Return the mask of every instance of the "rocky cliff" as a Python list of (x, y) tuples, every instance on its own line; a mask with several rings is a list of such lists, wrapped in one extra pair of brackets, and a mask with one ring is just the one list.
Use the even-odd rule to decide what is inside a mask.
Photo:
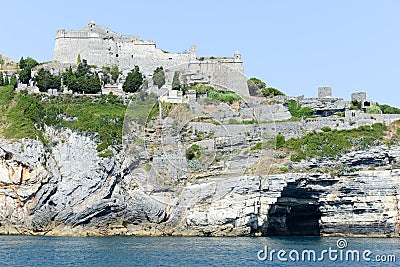
[[(44, 145), (38, 141), (25, 139), (16, 141), (0, 140), (0, 234), (84, 235), (195, 235), (218, 236), (255, 235), (341, 235), (364, 236), (398, 236), (400, 231), (399, 196), (400, 173), (396, 166), (400, 156), (400, 147), (379, 147), (361, 152), (351, 152), (341, 158), (340, 164), (360, 166), (360, 170), (349, 173), (328, 174), (309, 172), (284, 174), (263, 174), (239, 170), (239, 168), (216, 169), (185, 179), (178, 175), (174, 184), (169, 186), (155, 181), (154, 168), (150, 171), (142, 163), (143, 158), (129, 159), (125, 151), (114, 149), (114, 157), (105, 158), (99, 157), (92, 136), (78, 134), (68, 130), (56, 131), (49, 129), (52, 142)], [(322, 166), (330, 161), (309, 161), (304, 168), (313, 170), (315, 166)], [(237, 158), (233, 161), (238, 167), (241, 159)]]

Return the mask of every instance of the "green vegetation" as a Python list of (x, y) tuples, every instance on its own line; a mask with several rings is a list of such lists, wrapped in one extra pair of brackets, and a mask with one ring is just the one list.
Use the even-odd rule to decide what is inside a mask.
[(382, 140), (385, 132), (388, 129), (382, 124), (375, 124), (371, 126), (362, 126), (356, 129), (339, 131), (337, 130), (325, 131), (318, 133), (312, 132), (298, 139), (290, 139), (284, 142), (284, 143), (281, 147), (293, 152), (291, 159), (293, 161), (299, 161), (303, 159), (315, 157), (335, 157), (341, 153), (347, 152), (353, 149), (359, 149), (366, 148), (374, 144), (378, 140)]
[(41, 92), (47, 92), (47, 89), (55, 89), (59, 90), (59, 89), (61, 85), (61, 77), (52, 75), (49, 70), (44, 70), (46, 69), (41, 68), (38, 72), (34, 79), (36, 82), (36, 84)]
[(153, 94), (148, 95), (148, 94), (144, 92), (140, 92), (132, 98), (130, 103), (126, 112), (126, 119), (131, 120), (133, 119), (142, 125), (154, 118), (158, 116), (159, 108), (157, 96)]
[(3, 74), (4, 73), (0, 72), (0, 86), (3, 86), (4, 84), (4, 79)]
[(79, 93), (94, 94), (98, 93), (101, 89), (101, 83), (97, 73), (96, 72), (92, 72), (91, 67), (87, 64), (87, 60), (83, 59), (81, 63), (80, 62), (78, 66), (76, 72), (73, 72), (71, 67), (65, 71), (62, 75), (64, 82), (64, 84), (68, 86), (68, 88), (74, 92)]
[(370, 106), (366, 107), (366, 113), (371, 114), (381, 114), (382, 112), (379, 106), (375, 105), (377, 106)]
[(242, 98), (241, 96), (232, 91), (218, 90), (213, 89), (209, 89), (207, 92), (208, 99), (209, 98), (214, 99), (218, 101), (229, 103), (233, 103), (233, 102), (241, 100)]
[(8, 86), (9, 84), (9, 79), (7, 75), (5, 75), (4, 80), (3, 86)]
[(108, 149), (103, 152), (98, 154), (99, 157), (104, 157), (102, 158), (108, 157), (112, 157), (114, 155), (112, 151)]
[(175, 90), (180, 90), (181, 86), (180, 81), (180, 77), (179, 79), (180, 73), (177, 71), (175, 72), (174, 73), (172, 84), (172, 89)]
[(282, 135), (278, 134), (276, 137), (276, 148), (278, 149), (283, 147), (285, 143), (285, 137)]
[[(1, 133), (5, 138), (29, 138), (34, 139), (39, 138), (42, 142), (47, 143), (42, 133), (45, 124), (57, 128), (70, 128), (81, 132), (94, 133), (98, 133), (98, 139), (99, 143), (98, 152), (105, 150), (110, 145), (120, 145), (122, 138), (122, 128), (126, 107), (115, 95), (103, 95), (96, 97), (65, 95), (61, 96), (44, 98), (40, 95), (29, 95), (24, 91), (16, 95), (12, 86), (6, 87), (0, 87), (0, 108), (2, 116), (0, 117)], [(102, 156), (109, 156), (111, 152), (104, 152)]]
[(400, 114), (400, 109), (386, 104), (382, 104), (382, 105), (377, 104), (377, 106), (379, 106), (383, 114)]
[(285, 173), (289, 171), (287, 167), (283, 166), (284, 167), (280, 167), (280, 172), (281, 170), (284, 174)]
[(195, 90), (197, 95), (207, 94), (208, 90), (213, 90), (215, 88), (207, 84), (199, 83), (200, 84), (195, 83), (195, 84), (185, 87), (184, 91), (191, 90)]
[(285, 96), (285, 94), (279, 90), (275, 88), (271, 87), (269, 87), (261, 89), (261, 91), (262, 95), (268, 98), (270, 98), (280, 95)]
[(324, 132), (328, 132), (331, 131), (331, 128), (327, 126), (325, 126), (320, 129)]
[(261, 90), (266, 87), (266, 83), (257, 78), (253, 77), (247, 80), (247, 84), (249, 91), (250, 95), (255, 96), (259, 94), (260, 90)]
[(191, 146), (186, 150), (186, 157), (188, 160), (199, 159), (201, 156), (201, 147), (199, 145), (195, 144)]
[(258, 120), (254, 119), (250, 119), (252, 120), (245, 120), (244, 119), (243, 124), (247, 125), (254, 124), (258, 124), (259, 123)]
[(28, 57), (25, 60), (22, 56), (19, 62), (19, 67), (21, 70), (19, 73), (19, 78), (20, 82), (24, 84), (28, 84), (30, 79), (32, 78), (31, 73), (31, 69), (39, 64), (37, 61), (32, 58)]
[(103, 66), (102, 69), (103, 74), (104, 74), (102, 79), (105, 84), (112, 84), (116, 83), (119, 76), (122, 72), (119, 69), (117, 65), (112, 65), (111, 67), (109, 66)]
[(157, 88), (161, 88), (165, 83), (165, 73), (162, 66), (160, 67), (158, 67), (154, 70), (152, 80), (153, 78), (153, 83), (159, 87)]
[(152, 164), (148, 162), (148, 163), (145, 164), (144, 168), (146, 172), (150, 172), (150, 171), (152, 168)]
[(14, 86), (13, 87), (13, 88), (17, 88), (18, 81), (15, 75), (16, 74), (13, 74), (10, 79), (9, 84), (10, 85)]
[(303, 107), (298, 103), (296, 101), (291, 99), (287, 101), (287, 105), (290, 113), (291, 113), (292, 117), (299, 118), (305, 117), (309, 117), (313, 115), (313, 111), (312, 108), (308, 107)]
[(138, 66), (135, 66), (133, 70), (130, 72), (128, 74), (124, 83), (122, 87), (125, 92), (129, 92), (133, 93), (138, 91), (142, 85), (143, 83), (143, 76)]
[(361, 102), (360, 102), (356, 100), (352, 100), (351, 103), (350, 109), (353, 110), (360, 110), (361, 108)]
[(228, 123), (229, 124), (240, 124), (242, 123), (237, 120), (233, 118), (229, 118)]

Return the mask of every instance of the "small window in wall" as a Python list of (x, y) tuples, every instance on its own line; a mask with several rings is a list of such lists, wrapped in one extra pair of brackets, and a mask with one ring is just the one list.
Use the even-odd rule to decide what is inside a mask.
[(131, 55), (132, 60), (133, 59), (133, 55)]
[(116, 54), (116, 57), (119, 57), (119, 54)]
[(371, 106), (371, 103), (369, 101), (365, 101), (364, 104), (365, 107), (369, 106), (367, 107)]

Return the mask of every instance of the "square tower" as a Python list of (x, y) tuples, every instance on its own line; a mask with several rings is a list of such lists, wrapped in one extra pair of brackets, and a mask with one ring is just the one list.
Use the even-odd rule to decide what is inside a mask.
[(332, 88), (330, 87), (319, 87), (318, 90), (318, 98), (332, 98)]

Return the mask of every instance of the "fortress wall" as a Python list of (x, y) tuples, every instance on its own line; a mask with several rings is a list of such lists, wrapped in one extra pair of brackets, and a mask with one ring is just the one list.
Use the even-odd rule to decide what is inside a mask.
[(59, 62), (73, 64), (77, 62), (78, 53), (82, 59), (86, 59), (88, 64), (100, 66), (113, 65), (118, 65), (121, 70), (133, 69), (135, 65), (140, 66), (141, 71), (146, 74), (151, 74), (156, 67), (161, 66), (165, 68), (181, 64), (185, 62), (189, 62), (190, 58), (190, 54), (182, 54), (164, 53), (161, 49), (157, 49), (154, 43), (150, 42), (138, 42), (134, 41), (124, 42), (119, 42), (109, 39), (90, 37), (81, 38), (56, 38), (53, 59)]
[(229, 62), (222, 63), (217, 60), (198, 61), (200, 60), (192, 61), (188, 61), (186, 63), (171, 67), (167, 71), (167, 78), (169, 82), (172, 82), (174, 72), (178, 71), (184, 74), (189, 75), (195, 75), (201, 77), (198, 81), (203, 82), (208, 82), (217, 89), (222, 90), (231, 90), (237, 93), (242, 96), (249, 96), (248, 88), (247, 83), (247, 78), (244, 73), (243, 62)]
[(126, 36), (120, 35), (102, 26), (95, 25), (93, 21), (90, 21), (87, 27), (80, 30), (67, 31), (63, 30), (58, 30), (56, 36), (53, 59), (58, 62), (69, 64), (77, 64), (78, 54), (82, 59), (86, 59), (90, 65), (96, 65), (100, 67), (107, 65), (118, 65), (121, 71), (134, 69), (135, 64), (139, 66), (142, 73), (146, 75), (152, 74), (154, 69), (161, 66), (167, 71), (168, 82), (172, 82), (174, 72), (178, 70), (193, 75), (201, 76), (195, 79), (195, 82), (208, 82), (218, 89), (231, 90), (243, 96), (249, 96), (247, 84), (247, 79), (244, 73), (243, 63), (239, 51), (235, 52), (234, 58), (221, 58), (209, 59), (202, 61), (196, 59), (195, 47), (191, 47), (191, 52), (186, 54), (165, 53), (160, 49), (156, 48), (156, 44), (152, 41), (146, 41), (140, 40), (138, 36)]

